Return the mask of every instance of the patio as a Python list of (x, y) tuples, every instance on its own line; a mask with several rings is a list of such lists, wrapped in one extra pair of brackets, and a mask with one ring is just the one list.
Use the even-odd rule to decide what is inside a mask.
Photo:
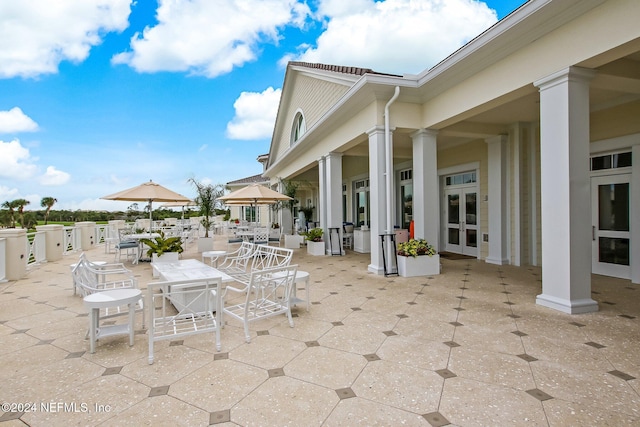
[[(583, 425), (640, 425), (640, 287), (627, 281), (593, 275), (592, 292), (601, 309), (597, 313), (568, 315), (534, 304), (540, 289), (540, 268), (489, 265), (475, 260), (442, 259), (443, 275), (417, 278), (382, 277), (366, 273), (369, 256), (349, 251), (345, 257), (309, 257), (303, 248), (294, 253), (293, 262), (311, 274), (311, 310), (307, 313), (304, 303), (293, 309), (295, 328), (290, 328), (284, 316), (252, 325), (252, 343), (245, 343), (242, 325), (229, 319), (222, 333), (222, 352), (216, 352), (212, 335), (199, 335), (156, 345), (154, 365), (147, 364), (147, 338), (144, 330), (137, 330), (133, 348), (126, 337), (110, 337), (98, 341), (96, 353), (91, 355), (85, 335), (88, 321), (81, 297), (73, 296), (69, 266), (80, 253), (34, 268), (25, 279), (0, 284), (0, 326), (1, 402), (19, 404), (20, 412), (0, 412), (0, 426), (45, 425), (239, 425), (370, 426), (377, 425), (466, 426), (529, 425), (552, 426)], [(152, 280), (150, 264), (131, 265), (142, 289)], [(93, 261), (114, 259), (99, 247), (86, 254)], [(193, 244), (182, 257), (201, 259)], [(143, 324), (138, 313), (137, 329)]]

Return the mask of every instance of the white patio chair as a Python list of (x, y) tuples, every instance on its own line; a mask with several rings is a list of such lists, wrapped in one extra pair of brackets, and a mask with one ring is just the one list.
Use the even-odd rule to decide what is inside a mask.
[(221, 319), (221, 311), (218, 307), (222, 307), (220, 290), (221, 278), (215, 279), (189, 280), (180, 281), (148, 283), (146, 302), (149, 313), (149, 348), (148, 363), (152, 364), (154, 360), (154, 342), (164, 340), (170, 340), (195, 334), (215, 332), (215, 346), (217, 351), (221, 351), (221, 344), (220, 329), (222, 324)]
[(353, 249), (354, 233), (354, 225), (351, 223), (347, 223), (343, 224), (343, 247), (346, 248)]
[(116, 252), (116, 262), (120, 262), (121, 253), (124, 251), (126, 255), (126, 259), (132, 258), (132, 263), (135, 265), (140, 257), (140, 243), (136, 240), (127, 239), (126, 235), (126, 231), (124, 229), (120, 229), (118, 232), (119, 241), (114, 245)]
[[(270, 317), (286, 314), (290, 327), (294, 327), (290, 306), (290, 300), (296, 276), (297, 265), (288, 266), (252, 272), (248, 286), (242, 290), (227, 285), (223, 298), (223, 307), (221, 321), (224, 326), (224, 316), (229, 316), (243, 322), (246, 342), (250, 342), (249, 324)], [(244, 301), (230, 306), (224, 306), (224, 300), (229, 292), (240, 294), (244, 294)]]
[(269, 228), (267, 227), (256, 227), (253, 231), (253, 243), (256, 244), (268, 244), (269, 240)]

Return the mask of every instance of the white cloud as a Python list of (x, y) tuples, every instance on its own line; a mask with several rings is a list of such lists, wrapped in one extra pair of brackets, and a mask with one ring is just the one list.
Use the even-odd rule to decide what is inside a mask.
[(5, 133), (28, 132), (33, 132), (38, 130), (38, 124), (25, 114), (23, 112), (19, 107), (15, 107), (7, 111), (0, 111), (0, 134)]
[(112, 62), (126, 64), (141, 72), (172, 71), (187, 71), (193, 74), (214, 77), (229, 72), (234, 68), (256, 59), (259, 42), (267, 40), (277, 42), (280, 28), (289, 25), (302, 26), (310, 12), (308, 6), (295, 0), (265, 0), (250, 2), (242, 0), (160, 0), (157, 15), (158, 24), (153, 27), (146, 27), (142, 34), (138, 33), (131, 39), (131, 51), (121, 53), (113, 57)]
[(4, 186), (0, 185), (0, 203), (3, 203), (5, 201), (10, 201), (19, 198), (19, 191), (15, 188), (11, 188)]
[(34, 159), (32, 158), (28, 149), (22, 146), (17, 138), (9, 142), (0, 141), (0, 178), (5, 178), (23, 180), (33, 177), (37, 172), (37, 166), (33, 163)]
[(251, 92), (242, 92), (238, 99), (234, 102), (235, 115), (231, 122), (227, 123), (227, 137), (231, 139), (250, 140), (262, 139), (271, 137), (281, 94), (281, 89), (274, 89), (271, 86), (261, 93)]
[(66, 172), (58, 170), (53, 166), (48, 166), (45, 174), (40, 177), (40, 184), (47, 186), (57, 186), (65, 184), (70, 180), (70, 174)]
[(112, 31), (123, 31), (128, 25), (128, 18), (130, 11), (130, 0), (25, 0), (21, 1), (0, 1), (0, 78), (23, 77), (33, 77), (43, 74), (56, 72), (61, 61), (68, 60), (74, 62), (81, 62), (87, 57), (92, 46), (100, 44), (102, 33)]
[(489, 27), (497, 21), (496, 13), (484, 3), (476, 0), (388, 0), (384, 1), (358, 0), (352, 3), (339, 0), (322, 0), (317, 9), (326, 21), (326, 29), (318, 39), (315, 47), (300, 46), (300, 54), (287, 56), (282, 59), (368, 67), (380, 72), (401, 73), (418, 73), (434, 65)]

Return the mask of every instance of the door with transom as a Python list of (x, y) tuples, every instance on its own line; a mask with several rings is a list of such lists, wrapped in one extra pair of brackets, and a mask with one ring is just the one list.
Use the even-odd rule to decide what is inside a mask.
[(630, 230), (630, 174), (622, 174), (618, 175), (591, 177), (592, 231), (592, 273), (628, 279), (630, 278), (630, 241), (631, 237)]
[(445, 246), (445, 251), (457, 253), (472, 256), (477, 256), (478, 236), (478, 222), (477, 185), (462, 187), (449, 187), (445, 188), (444, 197), (445, 214), (444, 219), (446, 223), (444, 232)]

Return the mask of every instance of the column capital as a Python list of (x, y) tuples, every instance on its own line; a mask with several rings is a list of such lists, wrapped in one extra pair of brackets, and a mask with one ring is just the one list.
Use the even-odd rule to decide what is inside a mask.
[(377, 134), (384, 134), (385, 130), (384, 126), (374, 126), (374, 127), (370, 129), (366, 132), (369, 137), (371, 137)]
[(498, 143), (503, 143), (507, 142), (507, 135), (500, 134), (502, 135), (496, 135), (491, 137), (485, 138), (485, 143), (489, 144)]
[(410, 134), (411, 139), (416, 139), (422, 136), (436, 138), (439, 132), (438, 130), (422, 128)]
[(339, 152), (330, 152), (323, 157), (325, 158), (330, 158), (337, 159), (343, 157), (343, 153)]
[(533, 82), (534, 86), (538, 87), (540, 91), (550, 88), (570, 80), (576, 81), (587, 82), (591, 80), (596, 74), (595, 70), (579, 67), (572, 66), (559, 71)]

